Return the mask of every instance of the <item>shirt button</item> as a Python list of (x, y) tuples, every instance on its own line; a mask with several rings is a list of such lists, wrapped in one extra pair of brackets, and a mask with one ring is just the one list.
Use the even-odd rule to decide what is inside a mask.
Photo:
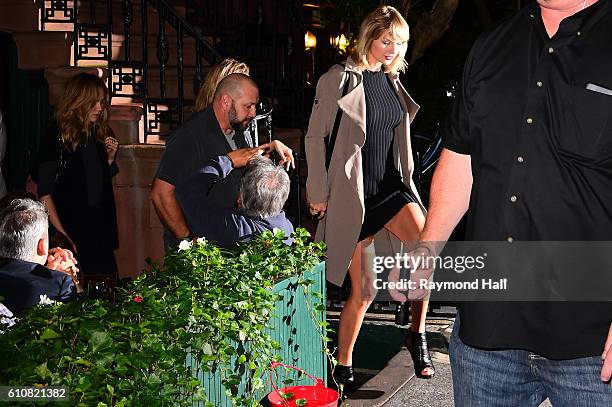
[(554, 52), (554, 48), (553, 47), (549, 47), (548, 51), (550, 55), (551, 54)]
[(508, 243), (509, 242), (512, 243), (513, 242), (513, 238), (512, 236), (508, 236), (506, 239)]
[(513, 195), (510, 197), (510, 201), (513, 203), (515, 203), (517, 200), (518, 199), (517, 196)]
[(533, 123), (533, 119), (531, 118), (527, 118), (526, 121), (528, 124), (532, 124)]
[(536, 84), (538, 87), (542, 87), (543, 86), (543, 82), (539, 81), (537, 81)]
[(520, 156), (519, 157), (518, 155), (517, 160), (519, 163), (523, 163), (524, 161), (524, 157)]

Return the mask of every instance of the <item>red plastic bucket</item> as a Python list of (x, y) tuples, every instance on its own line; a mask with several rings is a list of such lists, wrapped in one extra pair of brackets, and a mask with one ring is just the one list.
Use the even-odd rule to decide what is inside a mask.
[[(270, 381), (274, 390), (268, 395), (268, 399), (271, 405), (275, 407), (297, 407), (301, 406), (308, 407), (338, 407), (339, 393), (332, 389), (326, 387), (321, 379), (313, 377), (301, 369), (294, 366), (273, 362), (270, 367)], [(273, 378), (273, 370), (279, 366), (293, 369), (301, 372), (317, 384), (314, 386), (290, 386), (279, 389), (275, 386)]]

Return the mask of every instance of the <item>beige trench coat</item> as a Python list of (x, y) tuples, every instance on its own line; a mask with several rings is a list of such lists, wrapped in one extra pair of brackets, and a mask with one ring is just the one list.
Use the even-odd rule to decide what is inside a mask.
[[(315, 240), (325, 241), (328, 247), (327, 258), (327, 279), (335, 285), (341, 285), (346, 275), (360, 232), (364, 217), (364, 200), (361, 150), (366, 140), (366, 106), (362, 71), (349, 57), (345, 66), (335, 65), (319, 79), (314, 103), (305, 140), (305, 148), (308, 168), (307, 189), (307, 199), (313, 203), (328, 202), (327, 214), (318, 225)], [(417, 198), (424, 214), (426, 213), (412, 179), (414, 165), (411, 146), (409, 126), (419, 108), (400, 82), (398, 75), (389, 73), (389, 77), (406, 113), (402, 121), (395, 131), (393, 143), (394, 161), (403, 178), (403, 182), (409, 187)], [(384, 228), (375, 237), (377, 255), (380, 251), (391, 254), (400, 252), (401, 242)], [(343, 114), (328, 172), (325, 167), (326, 147), (324, 138), (331, 133), (338, 106), (343, 110)], [(341, 97), (345, 79), (350, 81), (347, 95)]]

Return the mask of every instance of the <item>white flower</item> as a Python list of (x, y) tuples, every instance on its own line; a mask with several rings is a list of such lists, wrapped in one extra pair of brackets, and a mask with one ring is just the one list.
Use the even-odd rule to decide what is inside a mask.
[(51, 299), (45, 294), (43, 294), (39, 296), (40, 300), (39, 301), (39, 305), (53, 305), (58, 303), (58, 302)]
[[(6, 325), (6, 327), (10, 327), (15, 324), (18, 320), (18, 318), (14, 317), (13, 313), (1, 303), (0, 304), (0, 325)], [(4, 331), (0, 329), (0, 333), (1, 335)]]
[(178, 249), (178, 251), (182, 251), (187, 250), (192, 247), (192, 241), (188, 240), (184, 240), (180, 242)]
[(205, 237), (201, 237), (197, 239), (197, 243), (200, 244), (205, 244), (206, 240), (206, 238)]

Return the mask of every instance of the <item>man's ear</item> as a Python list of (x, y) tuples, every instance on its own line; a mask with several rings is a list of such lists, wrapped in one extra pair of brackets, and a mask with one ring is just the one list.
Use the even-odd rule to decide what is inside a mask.
[(40, 256), (45, 256), (45, 258), (48, 254), (48, 238), (45, 236), (41, 236), (37, 243), (37, 255)]
[(230, 96), (226, 94), (222, 94), (221, 97), (222, 104), (225, 109), (229, 110), (229, 108), (231, 105), (231, 100)]

